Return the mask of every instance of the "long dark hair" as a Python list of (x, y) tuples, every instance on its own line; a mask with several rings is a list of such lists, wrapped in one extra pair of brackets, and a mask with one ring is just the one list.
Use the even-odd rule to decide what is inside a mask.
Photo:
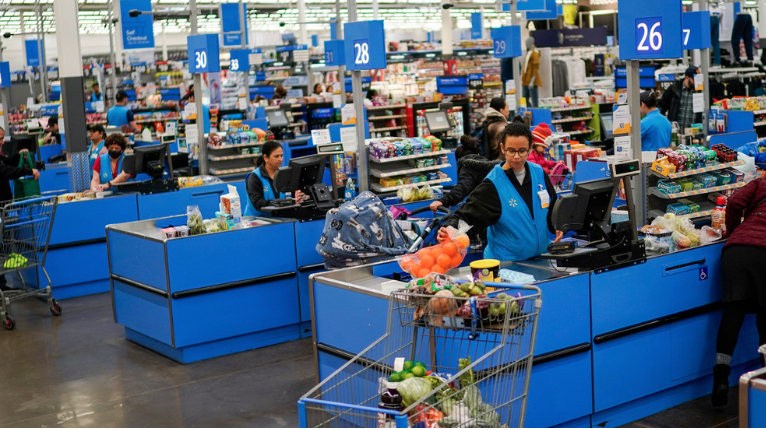
[(468, 135), (463, 135), (460, 139), (460, 146), (456, 149), (455, 154), (457, 161), (464, 156), (471, 154), (479, 154), (478, 144), (477, 140)]
[(273, 140), (269, 140), (263, 145), (262, 152), (261, 156), (257, 158), (256, 166), (259, 167), (265, 163), (264, 156), (270, 156), (276, 149), (283, 148), (279, 142)]
[(525, 124), (523, 118), (517, 115), (503, 130), (498, 137), (501, 150), (504, 149), (504, 144), (507, 137), (527, 137), (530, 148), (533, 140), (530, 128)]

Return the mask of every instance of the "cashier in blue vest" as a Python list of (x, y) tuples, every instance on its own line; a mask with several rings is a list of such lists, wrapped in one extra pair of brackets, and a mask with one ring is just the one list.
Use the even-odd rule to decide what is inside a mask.
[(92, 171), (97, 159), (101, 156), (108, 153), (105, 143), (106, 133), (104, 127), (99, 124), (91, 125), (89, 132), (91, 143), (88, 152), (89, 163)]
[(100, 86), (97, 82), (92, 85), (92, 91), (90, 99), (91, 102), (103, 101), (103, 95), (100, 90)]
[(123, 170), (123, 166), (124, 152), (127, 146), (127, 141), (123, 135), (119, 134), (112, 134), (107, 137), (105, 143), (108, 152), (98, 157), (94, 163), (92, 173), (91, 190), (98, 192), (110, 189), (113, 185), (129, 181), (132, 176)]
[(110, 126), (122, 127), (130, 125), (131, 131), (138, 134), (140, 130), (136, 123), (133, 112), (127, 105), (127, 93), (123, 90), (119, 90), (115, 97), (116, 104), (107, 111), (107, 121)]
[(641, 141), (642, 151), (656, 151), (661, 148), (670, 147), (672, 129), (670, 121), (657, 110), (658, 98), (655, 92), (651, 91), (647, 91), (640, 94), (640, 110), (643, 117), (641, 121)]
[[(495, 167), (468, 197), (464, 205), (459, 208), (449, 220), (447, 224), (457, 228), (461, 219), (478, 231), (487, 228), (488, 238), (483, 257), (505, 261), (520, 261), (534, 258), (546, 252), (551, 241), (547, 232), (555, 233), (555, 242), (559, 241), (564, 234), (560, 231), (555, 231), (552, 226), (551, 217), (552, 209), (557, 197), (555, 189), (541, 167), (534, 163), (527, 162), (533, 139), (530, 129), (518, 117), (503, 129), (499, 136), (500, 150), (504, 153), (505, 162)], [(447, 240), (447, 232), (443, 227), (438, 234), (439, 241)]]
[(257, 160), (256, 167), (246, 178), (246, 190), (248, 195), (248, 199), (245, 210), (244, 216), (252, 216), (267, 217), (271, 215), (261, 211), (262, 208), (271, 204), (271, 200), (286, 198), (284, 193), (276, 193), (273, 181), (275, 174), (283, 162), (284, 151), (280, 143), (273, 141), (267, 141), (262, 148), (262, 155)]

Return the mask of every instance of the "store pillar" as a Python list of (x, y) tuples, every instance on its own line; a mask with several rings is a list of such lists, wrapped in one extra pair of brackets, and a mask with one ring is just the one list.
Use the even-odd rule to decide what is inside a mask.
[(308, 40), (306, 18), (306, 0), (298, 0), (298, 8), (299, 18), (298, 16), (300, 35), (300, 39), (299, 44), (310, 44), (310, 41)]
[(87, 189), (90, 182), (90, 169), (87, 154), (87, 137), (84, 94), (83, 89), (82, 64), (80, 47), (77, 0), (54, 0), (54, 6), (56, 25), (56, 36), (58, 46), (66, 49), (66, 55), (59, 55), (58, 63), (61, 88), (61, 98), (64, 118), (62, 130), (66, 137), (68, 165), (72, 168), (72, 190), (76, 192)]
[(453, 28), (451, 16), (450, 12), (450, 8), (444, 8), (449, 4), (451, 0), (441, 0), (442, 9), (441, 14), (442, 25), (441, 29), (442, 51), (443, 58), (446, 60), (452, 56), (453, 52), (453, 48), (452, 44), (453, 36), (452, 32)]

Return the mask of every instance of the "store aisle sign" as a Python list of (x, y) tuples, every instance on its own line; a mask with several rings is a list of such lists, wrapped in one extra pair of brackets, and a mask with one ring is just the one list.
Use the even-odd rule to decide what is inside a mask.
[(345, 44), (344, 40), (329, 40), (324, 42), (325, 60), (325, 66), (336, 66), (345, 65)]
[(557, 19), (558, 15), (558, 8), (555, 0), (544, 0), (544, 6), (541, 10), (537, 11), (530, 11), (526, 13), (526, 20), (540, 20)]
[(606, 46), (608, 31), (606, 27), (594, 27), (596, 28), (570, 29), (536, 30), (529, 34), (535, 39), (535, 44), (537, 48), (558, 47), (591, 46)]
[(372, 20), (368, 21), (352, 22), (344, 24), (345, 58), (345, 63), (347, 70), (352, 71), (362, 70), (385, 69), (387, 64), (386, 56), (384, 24), (383, 20)]
[(13, 86), (12, 85), (9, 62), (0, 62), (0, 88), (4, 88)]
[(476, 13), (471, 13), (471, 30), (470, 34), (472, 40), (477, 40), (482, 38), (483, 34), (483, 20), (482, 13), (478, 12), (474, 12)]
[[(30, 39), (25, 41), (26, 61), (28, 67), (40, 67), (40, 60), (39, 49), (37, 40)], [(44, 41), (40, 41), (40, 45), (42, 45), (44, 51)]]
[(516, 25), (517, 26), (505, 26), (492, 29), (493, 51), (494, 58), (505, 58), (518, 57), (522, 55), (521, 44), (521, 27)]
[(538, 11), (546, 9), (546, 0), (517, 0), (517, 11)]
[(192, 35), (187, 37), (187, 52), (189, 64), (189, 73), (211, 73), (220, 72), (219, 48), (218, 37), (214, 34), (206, 34), (204, 35)]
[(710, 11), (699, 11), (697, 12), (686, 12), (682, 14), (683, 26), (683, 46), (685, 50), (704, 49), (712, 48), (710, 20)]
[(120, 0), (120, 21), (122, 28), (122, 32), (123, 50), (154, 48), (155, 46), (153, 26), (154, 16), (151, 14), (142, 14), (134, 18), (129, 15), (130, 10), (138, 10), (144, 12), (152, 12), (152, 7), (151, 0)]
[[(220, 11), (222, 34), (223, 47), (236, 46), (242, 46), (242, 35), (240, 25), (240, 14), (239, 3), (224, 3), (220, 4)], [(247, 3), (243, 3), (243, 12), (245, 15), (245, 46), (249, 43), (247, 28)]]
[(664, 59), (679, 58), (683, 56), (682, 7), (681, 2), (661, 0), (644, 0), (639, 2), (635, 1), (624, 1), (618, 3), (619, 45), (621, 60)]

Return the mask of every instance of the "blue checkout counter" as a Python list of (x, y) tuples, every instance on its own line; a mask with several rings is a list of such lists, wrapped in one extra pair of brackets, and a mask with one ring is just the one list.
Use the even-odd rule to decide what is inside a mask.
[[(615, 427), (707, 394), (712, 386), (712, 369), (715, 359), (715, 339), (720, 316), (720, 255), (723, 244), (719, 243), (680, 252), (648, 258), (645, 264), (598, 273), (554, 270), (546, 259), (512, 264), (511, 268), (534, 276), (542, 293), (542, 303), (534, 355), (525, 427)], [(310, 277), (311, 312), (314, 318), (314, 345), (318, 382), (325, 379), (350, 359), (386, 333), (388, 313), (388, 291), (382, 291), (381, 286), (398, 268), (393, 262), (317, 274)], [(756, 365), (757, 336), (754, 320), (748, 317), (741, 333), (734, 361), (731, 381)], [(467, 268), (460, 268), (449, 274), (457, 276), (470, 273)]]

